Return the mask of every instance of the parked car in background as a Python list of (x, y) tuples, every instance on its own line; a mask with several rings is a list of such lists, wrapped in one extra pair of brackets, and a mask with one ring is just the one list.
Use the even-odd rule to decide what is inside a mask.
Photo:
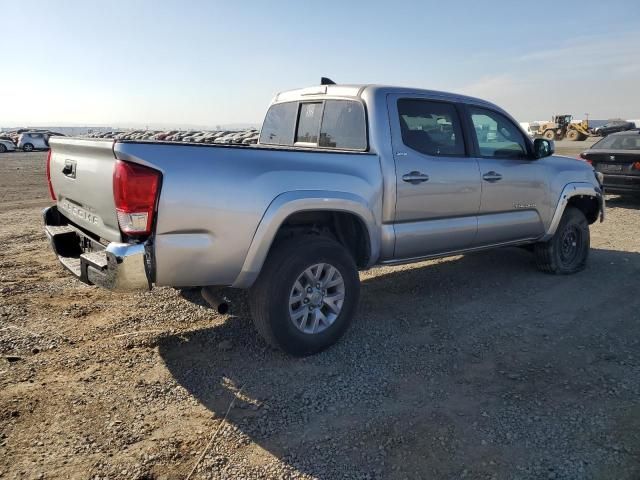
[(0, 137), (0, 153), (3, 153), (16, 150), (16, 145), (11, 140), (7, 139), (1, 139)]
[(531, 140), (503, 109), (480, 99), (433, 91), (370, 85), (322, 85), (278, 94), (267, 112), (257, 145), (188, 144), (162, 141), (52, 138), (47, 170), (51, 198), (57, 203), (44, 212), (45, 231), (61, 263), (80, 280), (116, 291), (146, 289), (152, 286), (201, 287), (204, 299), (224, 312), (216, 286), (249, 289), (249, 306), (257, 328), (267, 342), (297, 356), (320, 351), (337, 341), (353, 320), (359, 298), (359, 270), (382, 264), (393, 265), (511, 245), (530, 245), (541, 271), (565, 275), (584, 269), (589, 253), (589, 224), (603, 218), (605, 205), (598, 173), (582, 161), (554, 156), (554, 142), (544, 139)]
[(49, 134), (45, 132), (24, 132), (20, 134), (18, 141), (18, 148), (24, 150), (22, 151), (29, 152), (35, 150), (49, 150)]
[(599, 172), (604, 175), (604, 185), (606, 193), (625, 194), (640, 194), (640, 130), (635, 129), (629, 131), (614, 133), (595, 143), (591, 148), (580, 154), (579, 158), (588, 162)]
[(622, 120), (614, 120), (608, 122), (604, 125), (595, 129), (594, 131), (595, 135), (606, 136), (613, 133), (619, 132), (626, 131), (636, 128), (635, 124), (631, 122)]

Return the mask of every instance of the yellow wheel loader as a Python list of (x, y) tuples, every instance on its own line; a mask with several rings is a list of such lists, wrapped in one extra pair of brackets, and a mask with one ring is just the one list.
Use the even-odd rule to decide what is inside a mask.
[(578, 141), (583, 140), (593, 135), (589, 127), (588, 119), (583, 120), (579, 123), (572, 123), (572, 115), (555, 115), (551, 122), (547, 122), (541, 125), (540, 126), (537, 131), (543, 138), (550, 140), (561, 140), (565, 138), (571, 141)]

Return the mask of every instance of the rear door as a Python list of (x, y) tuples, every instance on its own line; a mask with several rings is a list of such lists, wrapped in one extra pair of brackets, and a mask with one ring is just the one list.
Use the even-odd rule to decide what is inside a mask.
[(396, 239), (394, 255), (395, 259), (406, 259), (459, 250), (470, 247), (477, 232), (477, 216), (480, 203), (480, 179), (477, 161), (470, 154), (468, 142), (464, 137), (460, 112), (455, 104), (420, 96), (396, 94), (388, 96), (392, 141), (396, 170), (396, 211), (394, 227)]
[(467, 124), (472, 134), (474, 147), (482, 181), (482, 193), (478, 224), (478, 233), (474, 243), (478, 246), (485, 246), (520, 240), (534, 239), (545, 233), (541, 212), (545, 205), (549, 190), (546, 169), (543, 162), (536, 162), (531, 155), (530, 144), (519, 127), (505, 115), (495, 110), (468, 105), (466, 109)]

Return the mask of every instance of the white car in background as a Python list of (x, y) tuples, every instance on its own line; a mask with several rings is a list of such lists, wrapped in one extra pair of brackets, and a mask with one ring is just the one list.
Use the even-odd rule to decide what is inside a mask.
[(23, 132), (19, 137), (17, 147), (22, 150), (26, 152), (30, 152), (34, 150), (48, 150), (49, 148), (48, 139), (49, 141), (49, 135), (44, 132)]
[(10, 152), (16, 150), (16, 146), (11, 140), (5, 139), (0, 139), (0, 153)]

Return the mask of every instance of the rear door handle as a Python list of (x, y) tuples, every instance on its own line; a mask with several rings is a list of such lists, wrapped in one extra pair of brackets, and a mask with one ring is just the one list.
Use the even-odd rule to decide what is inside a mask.
[(414, 184), (418, 184), (429, 180), (429, 176), (418, 171), (413, 171), (409, 173), (402, 176), (402, 180), (409, 183)]
[(490, 172), (485, 173), (482, 178), (486, 181), (490, 182), (494, 182), (498, 181), (502, 179), (502, 175), (494, 171), (490, 171)]

